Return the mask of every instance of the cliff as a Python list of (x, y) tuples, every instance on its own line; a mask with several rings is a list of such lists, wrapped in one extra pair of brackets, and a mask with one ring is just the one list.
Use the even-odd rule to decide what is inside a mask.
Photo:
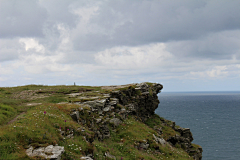
[[(159, 101), (157, 95), (163, 87), (161, 84), (151, 83), (143, 83), (118, 86), (86, 87), (80, 86), (63, 87), (59, 88), (42, 87), (30, 86), (35, 89), (20, 91), (11, 94), (10, 99), (19, 99), (24, 96), (27, 104), (23, 102), (21, 106), (28, 106), (23, 118), (17, 118), (16, 122), (12, 122), (6, 126), (4, 130), (0, 134), (0, 158), (9, 158), (14, 159), (12, 156), (34, 159), (38, 158), (65, 159), (120, 159), (190, 159), (201, 160), (202, 156), (202, 148), (196, 144), (192, 144), (193, 138), (192, 134), (188, 128), (183, 128), (176, 126), (174, 122), (165, 119), (155, 114)], [(10, 105), (5, 102), (1, 105)], [(7, 92), (5, 87), (2, 91)], [(13, 132), (9, 134), (11, 128)], [(18, 137), (18, 141), (13, 137)]]

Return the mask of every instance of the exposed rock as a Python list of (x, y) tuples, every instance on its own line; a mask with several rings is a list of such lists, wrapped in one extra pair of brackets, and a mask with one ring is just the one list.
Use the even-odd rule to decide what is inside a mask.
[(111, 110), (111, 106), (108, 106), (104, 108), (103, 111), (106, 112), (110, 111)]
[(107, 151), (106, 153), (105, 151), (105, 155), (108, 159), (112, 159), (116, 160), (116, 157), (112, 155)]
[(83, 103), (83, 104), (87, 104), (94, 108), (95, 109), (101, 109), (105, 106), (106, 100), (107, 99), (102, 99), (102, 100), (88, 101)]
[(193, 160), (201, 160), (202, 158), (202, 149), (200, 146), (199, 148), (191, 150), (190, 149), (190, 153), (188, 154), (193, 155), (191, 156), (195, 159)]
[(187, 138), (191, 143), (193, 140), (192, 133), (191, 133), (189, 128), (178, 128), (174, 130), (180, 133), (182, 137)]
[(48, 145), (50, 146), (44, 147), (40, 147), (36, 149), (33, 149), (32, 145), (29, 149), (26, 150), (26, 154), (30, 157), (42, 157), (46, 159), (60, 160), (61, 158), (61, 156), (64, 152), (64, 147), (58, 146)]
[(106, 98), (110, 98), (110, 95), (108, 94), (104, 94), (102, 95)]
[(126, 109), (122, 108), (119, 112), (120, 113), (118, 113), (122, 120), (126, 119), (126, 113), (127, 115)]
[(115, 127), (116, 125), (116, 127), (120, 125), (122, 122), (122, 121), (117, 118), (114, 118), (109, 121), (112, 125), (113, 123)]
[(70, 94), (66, 94), (70, 97), (75, 97), (81, 95), (83, 93), (72, 93)]
[[(127, 115), (134, 115), (138, 120), (140, 119), (143, 123), (148, 119), (155, 114), (155, 110), (158, 106), (159, 102), (157, 95), (163, 87), (161, 84), (152, 84), (142, 83), (138, 84), (126, 85), (124, 89), (112, 91), (110, 95), (103, 95), (106, 99), (88, 101), (80, 104), (82, 107), (79, 115), (79, 111), (72, 110), (71, 115), (72, 119), (76, 121), (80, 118), (82, 124), (86, 124), (89, 130), (93, 131), (95, 133), (94, 137), (101, 141), (105, 139), (110, 137), (110, 132), (108, 127), (114, 126), (113, 129), (121, 124), (123, 120), (127, 118)], [(176, 131), (180, 133), (180, 135), (176, 135), (168, 138), (167, 141), (162, 138), (158, 137), (163, 134), (163, 129), (159, 126), (154, 126), (154, 130), (158, 132), (157, 136), (153, 134), (154, 139), (156, 143), (165, 146), (166, 144), (170, 144), (174, 146), (180, 146), (187, 152), (196, 160), (200, 160), (202, 155), (202, 148), (194, 148), (191, 143), (193, 140), (192, 134), (188, 128), (176, 128), (175, 122), (170, 121), (161, 119), (161, 126), (166, 126), (170, 127)], [(149, 145), (146, 140), (145, 141), (134, 143), (134, 147), (140, 149), (148, 149)], [(104, 154), (108, 158), (112, 157), (108, 151)], [(91, 121), (85, 117), (91, 117), (96, 121)], [(85, 156), (88, 158), (93, 158), (90, 156)], [(111, 87), (116, 88), (115, 85)], [(108, 126), (109, 123), (113, 125)], [(87, 141), (89, 140), (84, 136)], [(112, 159), (115, 159), (114, 155)], [(136, 85), (136, 87), (133, 86)], [(95, 113), (98, 112), (98, 114)]]
[(70, 114), (70, 115), (74, 121), (78, 122), (79, 120), (79, 111), (75, 111)]
[(137, 114), (136, 113), (135, 105), (131, 103), (131, 104), (126, 105), (126, 106), (128, 109), (129, 113), (133, 114)]
[(103, 119), (100, 118), (96, 119), (96, 123), (100, 123), (102, 120)]
[(162, 135), (163, 134), (162, 129), (162, 127), (158, 128), (160, 127), (154, 126), (154, 130), (156, 130), (159, 135)]
[(176, 146), (178, 144), (180, 145), (182, 149), (183, 149), (187, 152), (189, 153), (190, 152), (190, 148), (192, 148), (191, 141), (190, 142), (189, 138), (186, 138), (178, 135), (174, 135), (176, 136), (171, 137), (166, 141), (170, 142), (173, 146)]
[(164, 146), (168, 143), (162, 138), (160, 138), (156, 137), (153, 133), (153, 136), (156, 142)]
[(95, 138), (96, 138), (101, 141), (104, 139), (109, 138), (110, 137), (110, 133), (109, 129), (106, 125), (102, 125), (101, 127), (100, 125), (100, 129), (95, 131)]
[(142, 83), (135, 85), (143, 91), (148, 91), (149, 86), (144, 82)]
[(164, 87), (160, 84), (158, 83), (157, 83), (153, 85), (154, 90), (156, 94), (160, 93), (162, 88)]
[(41, 105), (43, 103), (28, 103), (27, 106), (32, 106)]
[(69, 138), (74, 138), (73, 134), (70, 134), (65, 137), (68, 138), (71, 139)]
[(150, 145), (144, 142), (139, 144), (139, 149), (146, 149), (144, 150), (148, 149), (149, 146)]
[[(155, 109), (158, 107), (159, 101), (157, 95), (158, 92), (163, 88), (162, 85), (158, 84), (153, 85), (153, 87), (148, 86), (146, 83), (140, 83), (142, 84), (137, 84), (137, 87), (141, 89), (139, 89), (131, 87), (125, 90), (111, 92), (111, 98), (115, 98), (119, 99), (119, 103), (122, 105), (126, 105), (133, 104), (129, 107), (134, 111), (133, 113), (137, 115), (143, 122), (145, 121), (154, 114)], [(140, 92), (139, 94), (137, 91), (138, 89)], [(134, 99), (131, 98), (135, 97), (134, 98)]]
[(84, 157), (81, 157), (80, 160), (94, 160), (90, 157), (86, 157), (88, 156)]

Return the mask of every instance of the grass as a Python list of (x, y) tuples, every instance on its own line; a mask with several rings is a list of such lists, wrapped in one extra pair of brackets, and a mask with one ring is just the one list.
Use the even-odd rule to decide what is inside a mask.
[[(29, 145), (35, 148), (50, 145), (55, 145), (64, 146), (66, 152), (62, 155), (62, 159), (79, 159), (83, 156), (92, 152), (97, 159), (105, 159), (104, 155), (106, 151), (113, 155), (118, 159), (124, 158), (124, 160), (131, 159), (181, 159), (179, 160), (191, 159), (188, 154), (180, 148), (174, 148), (169, 145), (163, 146), (158, 144), (154, 141), (153, 134), (157, 135), (157, 131), (153, 129), (155, 126), (162, 127), (163, 133), (162, 137), (166, 139), (170, 136), (178, 134), (169, 126), (172, 122), (155, 115), (148, 120), (145, 124), (138, 120), (133, 116), (129, 116), (122, 124), (117, 127), (109, 125), (111, 137), (102, 141), (95, 139), (91, 144), (84, 139), (94, 139), (94, 132), (88, 130), (92, 123), (93, 117), (98, 117), (97, 113), (89, 112), (90, 108), (84, 105), (70, 104), (57, 104), (60, 102), (76, 101), (80, 99), (74, 97), (70, 98), (65, 94), (74, 93), (83, 93), (80, 95), (89, 98), (80, 101), (85, 101), (89, 100), (93, 97), (98, 96), (102, 98), (103, 94), (110, 93), (108, 90), (103, 90), (99, 87), (81, 86), (53, 86), (31, 85), (16, 87), (0, 87), (0, 159), (34, 159), (27, 156), (25, 152)], [(77, 124), (69, 115), (73, 109), (77, 109), (80, 107), (84, 109), (80, 113), (80, 120), (86, 120), (86, 124)], [(60, 127), (68, 136), (73, 130), (75, 134), (73, 138), (67, 138), (60, 134)], [(139, 144), (146, 141), (150, 147), (146, 150), (137, 148)], [(6, 125), (7, 122), (17, 116), (20, 112), (27, 112), (20, 116), (13, 123)], [(34, 106), (28, 106), (27, 103), (41, 103), (41, 105)], [(123, 105), (117, 104), (117, 108), (126, 108)], [(130, 89), (135, 86), (130, 86), (119, 90)], [(99, 130), (99, 124), (93, 123)], [(104, 115), (103, 121), (108, 118)], [(22, 99), (19, 95), (27, 97)], [(84, 128), (85, 132), (80, 131)], [(116, 117), (121, 118), (117, 114)], [(141, 94), (136, 92), (136, 95)], [(164, 125), (165, 122), (169, 125)]]
[[(130, 117), (125, 120), (123, 124), (116, 128), (116, 133), (111, 129), (111, 138), (106, 140), (102, 142), (97, 140), (93, 142), (95, 151), (94, 154), (97, 159), (104, 159), (104, 152), (109, 151), (111, 155), (115, 155), (117, 159), (130, 159), (128, 160), (135, 159), (150, 159), (154, 160), (161, 159), (166, 159), (167, 157), (170, 159), (180, 159), (184, 160), (187, 159), (191, 159), (188, 154), (182, 150), (178, 148), (174, 148), (168, 145), (164, 146), (159, 145), (154, 142), (152, 134), (158, 134), (154, 130), (137, 120), (136, 121), (134, 117)], [(147, 150), (141, 149), (136, 148), (137, 144), (146, 141), (151, 145)], [(155, 149), (159, 147), (160, 152)]]
[(4, 104), (0, 104), (0, 124), (2, 124), (7, 120), (15, 115), (16, 115), (16, 110), (12, 107)]
[(163, 138), (167, 140), (168, 138), (177, 135), (175, 134), (180, 135), (180, 133), (175, 131), (172, 127), (168, 127), (170, 126), (172, 122), (164, 119), (165, 118), (159, 117), (159, 116), (155, 114), (156, 115), (154, 115), (145, 122), (148, 126), (152, 128), (156, 127), (158, 128), (162, 128), (163, 133), (162, 137), (163, 135)]
[[(46, 105), (38, 106), (33, 108), (29, 111), (19, 120), (7, 126), (1, 126), (0, 137), (0, 157), (4, 157), (4, 154), (8, 153), (20, 158), (25, 157), (25, 149), (30, 143), (37, 148), (43, 144), (50, 144), (54, 145), (57, 144), (65, 146), (67, 152), (72, 152), (68, 145), (73, 144), (73, 141), (84, 151), (87, 145), (87, 142), (82, 140), (82, 137), (76, 137), (74, 140), (70, 139), (65, 139), (59, 134), (59, 129), (67, 131), (67, 136), (72, 130), (76, 130), (80, 127), (82, 127), (72, 120), (67, 111), (58, 109), (62, 107), (52, 104), (48, 104), (50, 105)], [(77, 155), (82, 150), (77, 150), (76, 153)], [(43, 112), (46, 111), (46, 114)]]

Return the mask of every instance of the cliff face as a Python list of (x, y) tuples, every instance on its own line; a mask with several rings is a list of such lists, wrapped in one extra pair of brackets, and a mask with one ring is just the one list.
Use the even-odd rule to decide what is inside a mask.
[(163, 87), (161, 84), (152, 84), (152, 87), (145, 83), (141, 83), (143, 84), (138, 84), (135, 86), (131, 86), (127, 89), (116, 91), (111, 92), (111, 97), (119, 99), (119, 103), (127, 107), (129, 113), (133, 115), (137, 115), (143, 122), (145, 121), (153, 115), (155, 110), (157, 109), (159, 102), (157, 95), (159, 92)]
[[(80, 103), (81, 107), (71, 113), (71, 117), (76, 121), (81, 124), (88, 126), (88, 129), (94, 132), (94, 138), (88, 140), (92, 143), (96, 139), (102, 141), (111, 137), (112, 130), (116, 129), (120, 125), (130, 116), (144, 123), (156, 131), (157, 131), (156, 136), (154, 133), (152, 139), (142, 142), (138, 141), (134, 142), (134, 146), (139, 149), (143, 149), (147, 150), (151, 146), (156, 146), (152, 148), (158, 152), (162, 152), (156, 144), (163, 146), (168, 145), (173, 146), (171, 147), (181, 148), (185, 151), (192, 157), (196, 160), (201, 160), (202, 156), (202, 149), (200, 146), (192, 144), (193, 139), (192, 134), (189, 129), (176, 126), (175, 122), (169, 121), (155, 115), (154, 111), (157, 109), (159, 102), (157, 95), (163, 87), (161, 84), (148, 83), (143, 83), (139, 84), (134, 84), (127, 87), (118, 89), (113, 91), (108, 95), (105, 95), (106, 98)], [(95, 118), (87, 118), (89, 116)], [(150, 137), (146, 137), (147, 140)]]

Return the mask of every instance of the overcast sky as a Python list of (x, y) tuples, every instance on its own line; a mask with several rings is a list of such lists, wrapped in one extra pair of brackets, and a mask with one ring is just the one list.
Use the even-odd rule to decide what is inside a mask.
[(99, 1), (59, 0), (0, 0), (0, 87), (34, 84), (57, 85), (73, 85), (74, 81), (77, 85), (95, 85), (93, 86), (136, 83), (149, 81), (163, 84), (165, 91), (240, 91), (240, 0), (183, 0), (179, 1), (173, 0), (103, 0)]

